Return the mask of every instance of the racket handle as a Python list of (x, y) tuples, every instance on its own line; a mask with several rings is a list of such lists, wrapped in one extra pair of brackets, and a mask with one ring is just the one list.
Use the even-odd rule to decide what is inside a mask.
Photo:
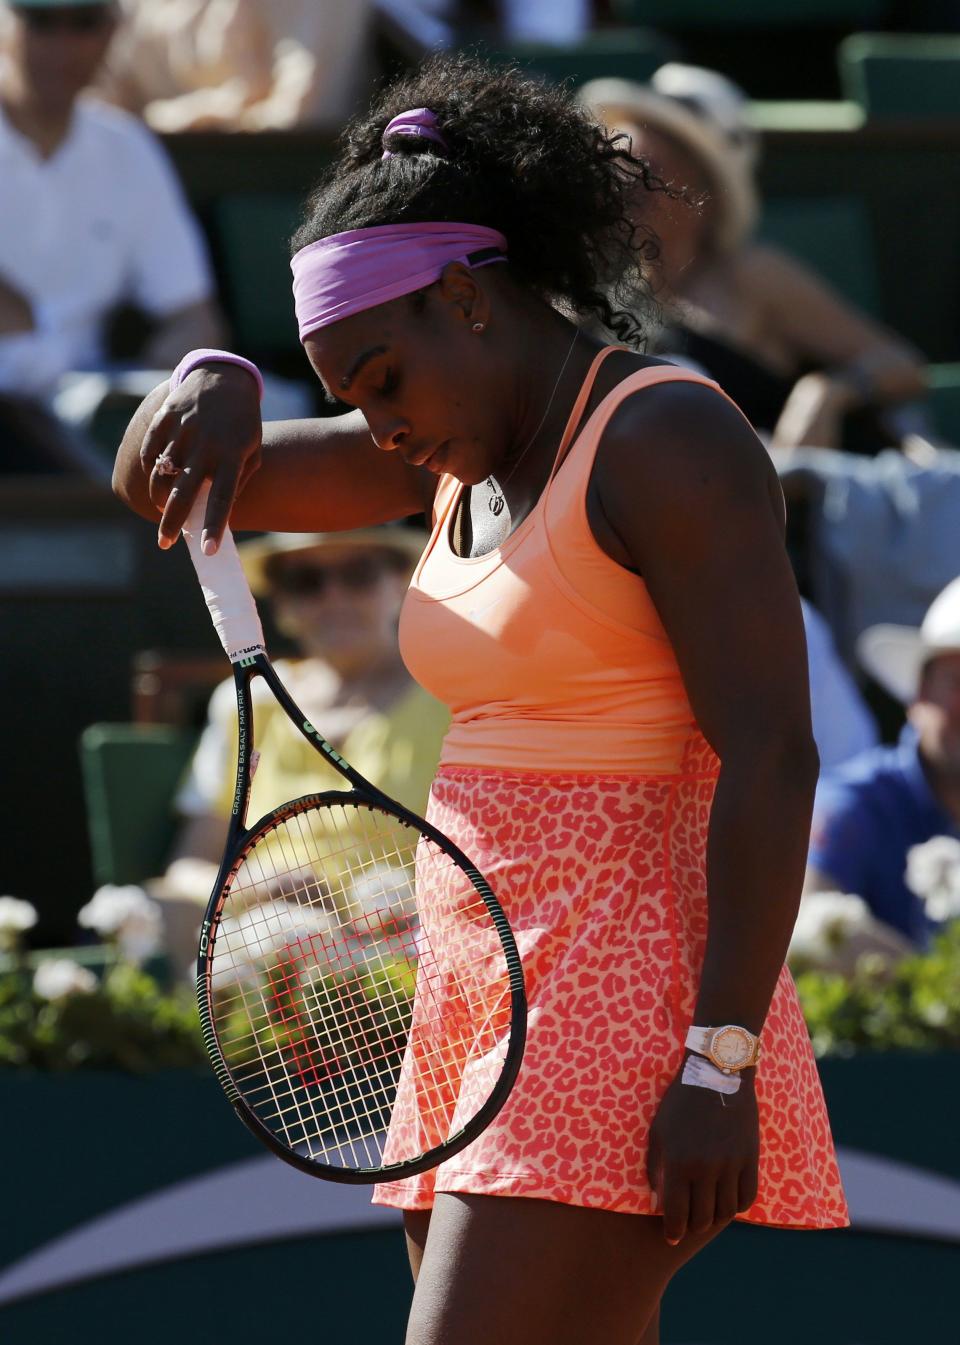
[(225, 528), (219, 549), (215, 555), (207, 556), (201, 551), (201, 533), (210, 485), (203, 483), (183, 527), (183, 534), (215, 628), (226, 653), (233, 663), (266, 651), (258, 612), (238, 555), (230, 527)]

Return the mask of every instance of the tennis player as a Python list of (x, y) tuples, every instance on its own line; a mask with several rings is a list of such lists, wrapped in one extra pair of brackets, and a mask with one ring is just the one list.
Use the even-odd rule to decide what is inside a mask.
[[(203, 546), (212, 552), (229, 513), (235, 528), (346, 529), (430, 511), (434, 527), (405, 602), (399, 638), (409, 669), (453, 714), (427, 816), (468, 852), (496, 888), (521, 947), (530, 1006), (528, 1046), (519, 1078), (504, 1108), (477, 1142), (429, 1174), (376, 1188), (375, 1200), (403, 1209), (416, 1284), (407, 1345), (656, 1345), (661, 1297), (674, 1272), (733, 1220), (809, 1230), (848, 1222), (816, 1065), (784, 958), (798, 906), (818, 763), (811, 733), (801, 612), (784, 548), (784, 505), (774, 469), (743, 416), (712, 381), (637, 353), (648, 299), (641, 274), (652, 241), (627, 222), (639, 180), (656, 189), (645, 169), (560, 92), (464, 58), (441, 57), (390, 90), (348, 131), (340, 160), (310, 199), (293, 258), (295, 304), (306, 354), (328, 394), (355, 410), (332, 420), (265, 425), (261, 439), (256, 370), (223, 352), (193, 352), (136, 415), (117, 459), (116, 490), (139, 513), (160, 520), (160, 546), (172, 546), (201, 480), (212, 479)], [(749, 1313), (749, 1265), (717, 1315)], [(598, 318), (623, 344), (601, 346), (576, 324)], [(416, 1124), (415, 1096), (399, 1122)]]

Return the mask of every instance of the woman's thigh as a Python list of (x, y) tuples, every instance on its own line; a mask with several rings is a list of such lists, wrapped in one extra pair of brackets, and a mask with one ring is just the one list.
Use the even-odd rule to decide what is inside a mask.
[(647, 1345), (643, 1334), (655, 1319), (662, 1294), (672, 1275), (720, 1230), (686, 1239), (676, 1248), (664, 1243), (660, 1218), (589, 1209), (533, 1199), (452, 1194), (440, 1194), (430, 1217), (422, 1215), (407, 1216), (407, 1233), (416, 1286), (405, 1345), (553, 1345)]
[(416, 1284), (424, 1255), (431, 1217), (431, 1211), (404, 1211), (403, 1217), (408, 1257), (413, 1278)]

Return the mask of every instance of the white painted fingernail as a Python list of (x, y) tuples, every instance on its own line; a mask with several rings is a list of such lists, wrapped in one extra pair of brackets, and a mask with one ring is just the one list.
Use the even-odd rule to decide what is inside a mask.
[(203, 554), (207, 556), (212, 556), (216, 554), (217, 550), (217, 544), (214, 538), (204, 530), (201, 540), (201, 549)]

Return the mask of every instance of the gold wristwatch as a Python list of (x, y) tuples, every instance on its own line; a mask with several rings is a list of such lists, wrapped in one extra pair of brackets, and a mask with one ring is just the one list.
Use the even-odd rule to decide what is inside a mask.
[(685, 1040), (686, 1047), (705, 1057), (725, 1074), (731, 1074), (756, 1065), (760, 1055), (759, 1038), (739, 1025), (728, 1025), (716, 1027), (690, 1027)]

